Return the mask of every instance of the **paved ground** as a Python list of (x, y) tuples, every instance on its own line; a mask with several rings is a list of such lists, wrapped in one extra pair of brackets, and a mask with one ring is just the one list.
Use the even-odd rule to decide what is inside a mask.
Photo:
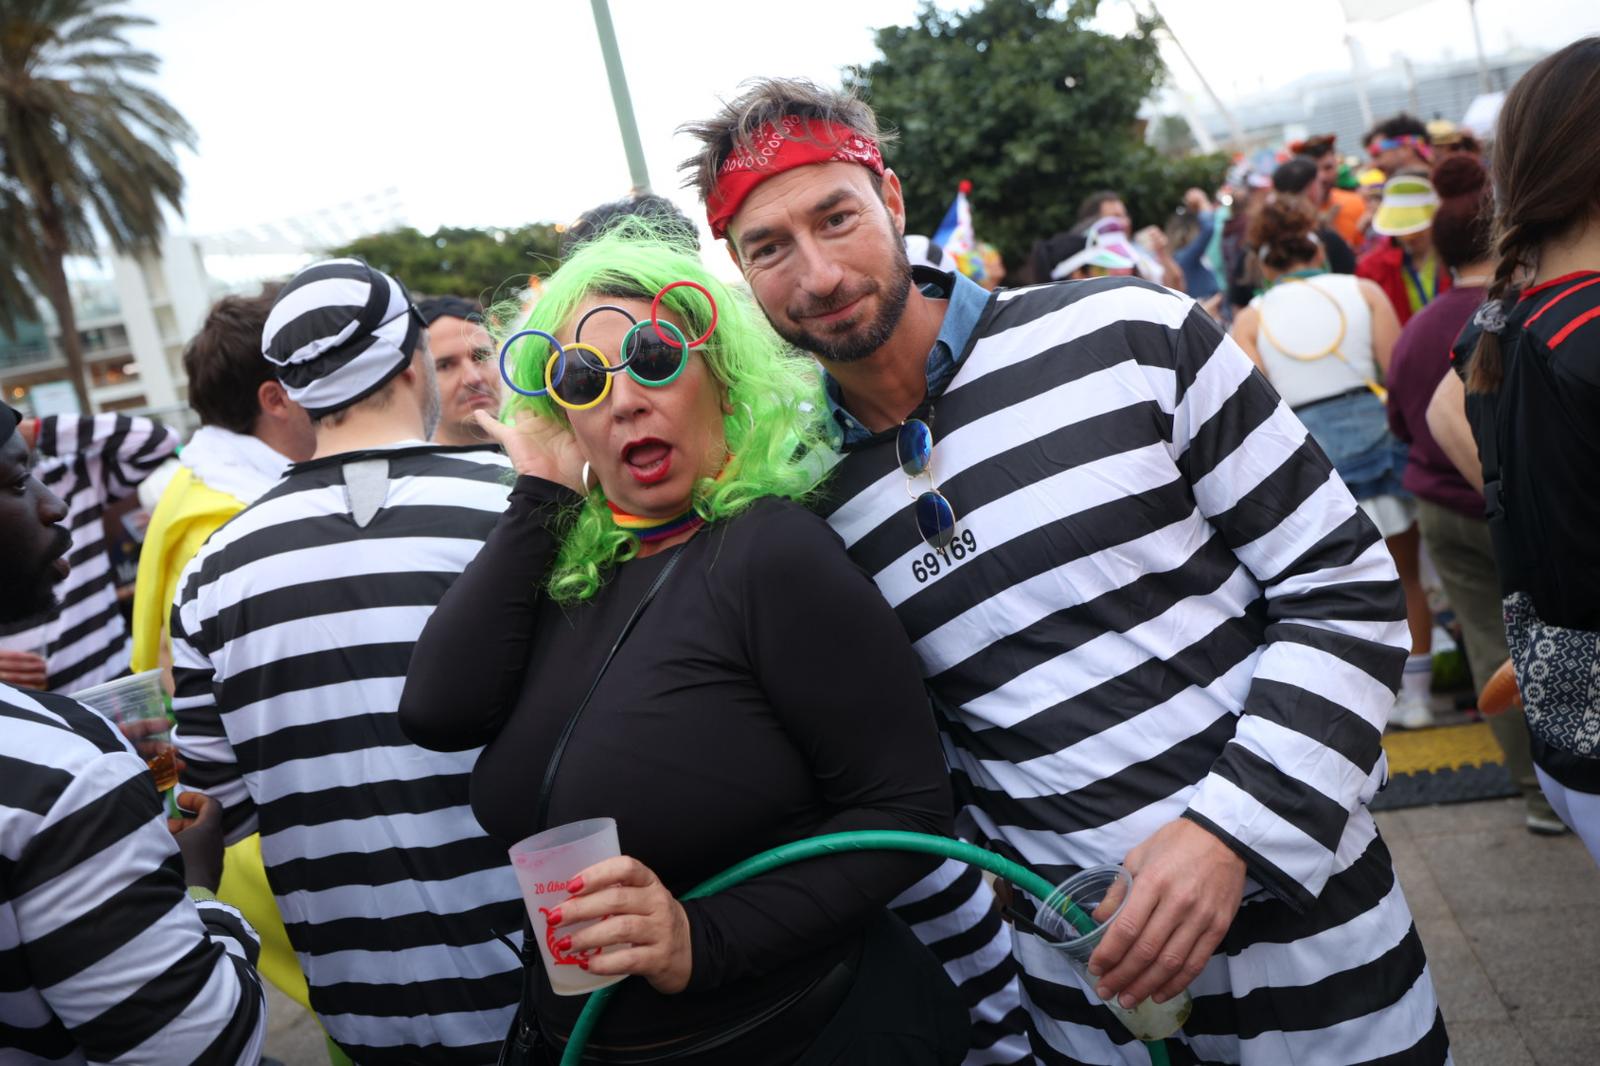
[(1536, 838), (1522, 828), (1520, 799), (1400, 810), (1378, 816), (1427, 951), (1458, 1066), (1576, 1066), (1597, 1061), (1600, 1047), (1600, 871), (1575, 837)]
[[(1427, 950), (1458, 1066), (1577, 1066), (1600, 1060), (1600, 874), (1575, 837), (1538, 838), (1523, 829), (1520, 799), (1399, 810), (1378, 816)], [(323, 1066), (327, 1062), (320, 1033), (307, 1015), (273, 990), (267, 1054), (290, 1066)]]

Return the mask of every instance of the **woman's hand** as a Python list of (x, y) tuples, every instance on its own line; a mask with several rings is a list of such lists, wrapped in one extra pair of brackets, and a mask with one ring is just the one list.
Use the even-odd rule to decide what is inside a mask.
[[(679, 993), (688, 985), (692, 970), (691, 929), (684, 909), (649, 868), (631, 857), (624, 856), (602, 861), (582, 871), (571, 883), (577, 892), (550, 914), (558, 950), (578, 954), (596, 949), (607, 950), (588, 959), (588, 972), (599, 975), (636, 974), (645, 977), (656, 991), (666, 994)], [(562, 926), (598, 919), (596, 924), (564, 937), (561, 932)]]
[(582, 469), (585, 461), (572, 432), (555, 420), (539, 418), (527, 409), (516, 412), (514, 426), (507, 426), (485, 411), (474, 411), (476, 422), (506, 453), (518, 474), (539, 477), (565, 486), (583, 494), (587, 491), (582, 482)]

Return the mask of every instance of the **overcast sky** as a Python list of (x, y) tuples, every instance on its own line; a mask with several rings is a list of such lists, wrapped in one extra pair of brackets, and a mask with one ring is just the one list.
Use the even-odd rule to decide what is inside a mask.
[[(450, 0), (430, 4), (351, 0), (134, 0), (129, 7), (159, 23), (139, 40), (164, 59), (156, 85), (198, 130), (198, 150), (182, 160), (187, 181), (186, 232), (209, 234), (325, 209), (394, 186), (405, 218), (421, 228), (570, 220), (589, 205), (625, 194), (629, 181), (588, 0)], [(708, 114), (742, 79), (761, 74), (803, 75), (836, 83), (841, 66), (873, 59), (872, 28), (911, 21), (917, 0), (610, 0), (653, 184), (691, 209), (693, 197), (679, 189), (675, 165), (692, 147), (672, 131), (683, 120)], [(1160, 6), (1196, 61), (1224, 98), (1284, 83), (1304, 73), (1349, 68), (1339, 0), (1160, 0)], [(1433, 0), (1387, 22), (1352, 29), (1375, 66), (1402, 52), (1417, 61), (1473, 54), (1466, 0)], [(1600, 4), (1592, 0), (1478, 0), (1485, 45), (1492, 54), (1508, 42), (1552, 48), (1600, 27)], [(1104, 0), (1099, 23), (1117, 31), (1129, 25), (1129, 0)], [(1179, 87), (1197, 88), (1175, 52), (1170, 58)]]

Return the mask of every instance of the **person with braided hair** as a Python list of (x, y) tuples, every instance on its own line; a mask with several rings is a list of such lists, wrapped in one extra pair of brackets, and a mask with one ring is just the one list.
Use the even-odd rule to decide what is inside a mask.
[(1548, 57), (1530, 70), (1509, 93), (1500, 116), (1494, 160), (1496, 267), (1485, 302), (1454, 348), (1457, 375), (1446, 375), (1427, 412), (1429, 427), (1470, 481), (1481, 485), (1499, 574), (1508, 643), (1523, 699), (1537, 778), (1556, 810), (1600, 863), (1600, 540), (1594, 532), (1600, 521), (1600, 282), (1600, 132), (1592, 119), (1600, 110), (1600, 37), (1591, 35)]
[[(1449, 374), (1451, 347), (1480, 305), (1495, 268), (1491, 231), (1493, 205), (1488, 173), (1477, 159), (1464, 153), (1441, 162), (1432, 177), (1442, 201), (1434, 221), (1434, 243), (1454, 285), (1410, 320), (1395, 344), (1385, 382), (1389, 390), (1388, 421), (1394, 435), (1410, 447), (1402, 484), (1416, 499), (1418, 525), (1425, 548), (1438, 573), (1448, 602), (1460, 624), (1474, 683), (1481, 693), (1508, 656), (1496, 568), (1481, 493), (1460, 474), (1430, 432), (1424, 414), (1440, 380)], [(1525, 827), (1535, 834), (1558, 835), (1567, 832), (1539, 788), (1530, 757), (1527, 729), (1520, 709), (1487, 717), (1505, 759), (1505, 767), (1525, 799)]]

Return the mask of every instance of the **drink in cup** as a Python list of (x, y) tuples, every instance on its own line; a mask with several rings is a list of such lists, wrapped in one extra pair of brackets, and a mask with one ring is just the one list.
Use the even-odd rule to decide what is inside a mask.
[(581, 953), (556, 949), (558, 940), (593, 925), (595, 921), (568, 923), (552, 929), (545, 918), (571, 896), (567, 883), (589, 866), (621, 854), (615, 819), (595, 818), (556, 827), (523, 839), (508, 850), (552, 990), (561, 996), (582, 994), (620, 982), (625, 975), (602, 976), (589, 973), (589, 962), (599, 951)]
[[(1039, 909), (1035, 923), (1046, 934), (1044, 942), (1062, 952), (1092, 994), (1097, 981), (1087, 971), (1088, 960), (1125, 903), (1132, 886), (1132, 875), (1118, 865), (1089, 867), (1060, 885)], [(1159, 1005), (1148, 998), (1129, 1009), (1122, 1007), (1116, 996), (1103, 1002), (1140, 1041), (1163, 1040), (1180, 1030), (1192, 1011), (1192, 997), (1187, 990)]]
[(113, 722), (149, 767), (158, 792), (165, 793), (177, 784), (176, 752), (171, 741), (171, 723), (167, 715), (165, 694), (161, 684), (161, 669), (154, 669), (118, 679), (72, 694), (73, 698), (95, 709)]

